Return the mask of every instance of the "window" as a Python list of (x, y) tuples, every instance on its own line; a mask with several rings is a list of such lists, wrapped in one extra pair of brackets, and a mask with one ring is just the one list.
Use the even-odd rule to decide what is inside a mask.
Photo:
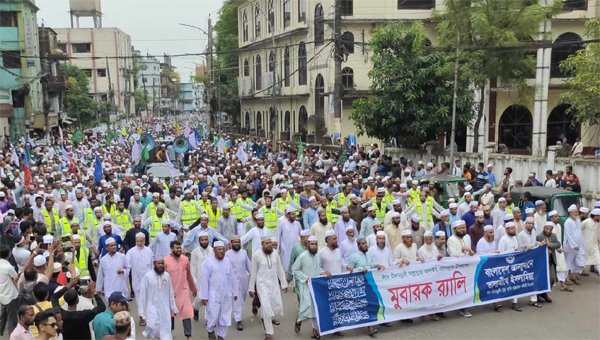
[(254, 19), (255, 27), (255, 38), (259, 38), (261, 34), (261, 14), (260, 7), (256, 6), (255, 8)]
[(563, 34), (562, 34), (555, 40), (554, 44), (557, 44), (558, 46), (552, 48), (551, 57), (550, 76), (554, 78), (564, 78), (569, 76), (560, 67), (560, 63), (565, 60), (570, 56), (575, 54), (579, 50), (585, 48), (581, 42), (582, 38), (578, 35), (574, 33), (568, 32)]
[(298, 73), (299, 85), (307, 85), (307, 60), (306, 47), (304, 43), (305, 42), (301, 42), (299, 46), (298, 55)]
[(532, 115), (527, 107), (520, 105), (510, 105), (503, 113), (500, 119), (499, 124), (500, 143), (505, 144), (509, 150), (527, 150), (531, 147), (532, 131)]
[(268, 33), (270, 33), (274, 32), (275, 28), (275, 14), (273, 0), (268, 0)]
[(242, 27), (243, 33), (243, 40), (244, 42), (248, 41), (248, 18), (247, 11), (244, 9), (242, 16), (243, 28)]
[(344, 16), (352, 16), (353, 14), (353, 0), (341, 0), (341, 9), (340, 7), (341, 15)]
[(243, 75), (247, 77), (250, 76), (249, 64), (248, 59), (245, 59), (243, 65)]
[(284, 53), (284, 86), (289, 87), (290, 85), (290, 62), (289, 47), (286, 47)]
[(306, 21), (306, 0), (298, 0), (298, 22), (305, 23)]
[(103, 102), (107, 102), (108, 100), (108, 95), (106, 94), (100, 94), (100, 100)]
[(276, 67), (276, 53), (273, 49), (269, 54), (269, 58), (268, 71), (270, 72), (274, 72)]
[(563, 11), (565, 12), (577, 10), (587, 10), (588, 2), (587, 0), (565, 0), (563, 6)]
[(342, 70), (342, 86), (344, 90), (350, 90), (354, 88), (353, 73), (353, 69), (348, 67), (347, 67), (343, 69)]
[(579, 136), (581, 129), (581, 125), (574, 120), (572, 109), (568, 104), (560, 104), (552, 110), (548, 117), (547, 124), (547, 146), (555, 145), (557, 141), (562, 141), (565, 137), (568, 143), (572, 145)]
[(318, 46), (324, 44), (324, 15), (323, 8), (321, 4), (319, 4), (315, 7), (314, 26), (314, 36), (315, 46)]
[(346, 31), (341, 35), (341, 39), (342, 49), (343, 54), (353, 54), (354, 52), (354, 37), (352, 33), (348, 31)]
[(72, 49), (73, 53), (90, 53), (91, 51), (91, 44), (89, 43), (73, 43), (72, 45)]
[[(321, 74), (318, 74), (316, 78), (314, 91), (315, 105), (315, 115), (318, 117), (323, 117), (325, 111), (325, 107), (324, 80)], [(321, 129), (324, 127), (320, 126), (316, 129)]]
[(2, 54), (3, 66), (4, 68), (13, 69), (20, 69), (21, 67), (21, 55), (20, 51), (3, 51)]
[(106, 77), (106, 69), (97, 69), (97, 76), (100, 77)]
[(291, 1), (293, 0), (284, 0), (283, 5), (283, 20), (284, 28), (287, 27), (289, 27), (291, 23)]
[(257, 55), (255, 61), (255, 69), (256, 77), (255, 75), (256, 81), (255, 86), (256, 90), (260, 90), (262, 87), (262, 83), (261, 85), (262, 80), (261, 59), (260, 55)]
[(0, 13), (0, 27), (17, 27), (18, 25), (17, 12), (11, 11), (3, 11), (1, 12)]
[(435, 6), (435, 0), (398, 0), (397, 7), (399, 9), (433, 9)]

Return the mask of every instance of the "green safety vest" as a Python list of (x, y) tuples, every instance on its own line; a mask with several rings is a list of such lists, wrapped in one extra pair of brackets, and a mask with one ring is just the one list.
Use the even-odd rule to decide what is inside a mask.
[(150, 236), (151, 240), (153, 240), (158, 233), (162, 232), (162, 222), (156, 215), (151, 217), (152, 220), (149, 226), (148, 225), (148, 229)]
[(180, 203), (182, 206), (182, 215), (181, 220), (182, 224), (187, 225), (193, 224), (200, 216), (200, 213), (194, 201), (189, 201), (185, 200)]
[(240, 198), (237, 199), (235, 203), (230, 202), (229, 204), (230, 206), (232, 216), (238, 220), (242, 219), (244, 216), (244, 212), (246, 211), (241, 205)]
[(332, 211), (332, 209), (337, 209), (337, 208), (334, 201), (327, 203), (326, 212), (327, 219), (331, 224), (335, 224), (338, 221), (340, 216), (338, 214), (334, 214)]
[[(146, 209), (150, 212), (148, 216), (153, 217), (157, 216), (156, 212), (156, 208), (157, 208), (153, 201), (147, 207)], [(161, 207), (165, 208), (165, 207), (164, 203), (159, 202), (158, 206)]]
[(116, 204), (111, 204), (109, 211), (106, 207), (106, 205), (103, 205), (101, 206), (103, 214), (110, 214), (112, 216), (114, 213), (116, 209)]
[(263, 207), (262, 209), (264, 217), (265, 222), (264, 225), (270, 232), (274, 233), (276, 228), (277, 228), (277, 220), (279, 216), (277, 215), (276, 210), (274, 207), (269, 208)]
[(217, 223), (222, 214), (222, 212), (221, 208), (217, 208), (217, 210), (216, 215), (213, 211), (212, 208), (209, 208), (207, 212), (209, 217), (209, 221), (208, 223), (209, 227), (211, 227), (216, 230), (217, 228)]
[(131, 218), (130, 214), (128, 210), (124, 209), (123, 212), (118, 211), (120, 210), (115, 211), (114, 215), (113, 216), (117, 225), (121, 226), (123, 229), (128, 230), (132, 227)]
[[(50, 216), (50, 214), (46, 208), (45, 207), (42, 211), (44, 218), (46, 226), (46, 229), (48, 233), (52, 233), (52, 220)], [(51, 212), (53, 216), (55, 233), (61, 218), (59, 218), (58, 212), (56, 209), (52, 208)]]
[(385, 220), (386, 210), (386, 206), (382, 200), (381, 206), (377, 206), (379, 205), (375, 202), (373, 204), (376, 210), (376, 218), (381, 222), (383, 222)]
[(73, 264), (75, 268), (78, 268), (79, 272), (79, 277), (88, 276), (90, 276), (90, 273), (88, 269), (88, 263), (89, 249), (82, 244), (84, 243), (82, 243), (78, 257), (74, 257), (74, 262)]
[(76, 222), (80, 224), (80, 222), (78, 218), (74, 216), (72, 219), (72, 220), (69, 221), (65, 215), (61, 220), (61, 224), (63, 225), (61, 238), (62, 237), (66, 236), (70, 236), (71, 234), (71, 228), (70, 224), (73, 222)]
[(409, 196), (407, 204), (408, 206), (412, 206), (413, 202), (419, 201), (420, 199), (420, 189), (415, 190), (411, 188), (409, 190)]
[(87, 208), (84, 210), (84, 214), (83, 219), (84, 217), (83, 225), (80, 226), (80, 228), (86, 231), (87, 231), (88, 228), (97, 226), (98, 222), (92, 209), (91, 208)]
[(433, 225), (433, 218), (432, 214), (433, 204), (433, 200), (431, 197), (427, 197), (426, 201), (425, 202), (425, 213), (423, 213), (422, 207), (422, 203), (423, 203), (420, 199), (418, 200), (416, 205), (417, 213), (420, 217), (422, 222), (428, 223), (426, 224), (429, 225)]

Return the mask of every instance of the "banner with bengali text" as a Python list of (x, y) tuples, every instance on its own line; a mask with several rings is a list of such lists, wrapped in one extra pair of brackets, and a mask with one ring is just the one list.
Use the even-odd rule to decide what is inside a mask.
[(320, 276), (310, 280), (310, 288), (321, 335), (388, 322), (419, 317), (436, 313), (467, 308), (550, 291), (550, 284), (547, 247), (541, 246), (530, 250), (512, 253), (487, 256), (475, 256), (456, 258), (445, 258), (440, 261), (412, 264), (408, 266), (366, 272), (335, 275), (329, 278)]

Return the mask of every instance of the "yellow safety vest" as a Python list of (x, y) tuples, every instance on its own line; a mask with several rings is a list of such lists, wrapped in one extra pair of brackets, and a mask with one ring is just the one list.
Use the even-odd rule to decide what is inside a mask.
[(386, 192), (384, 197), (381, 201), (385, 203), (385, 207), (386, 206), (394, 200), (394, 196), (387, 191)]
[(121, 227), (126, 230), (129, 230), (132, 226), (130, 214), (128, 210), (124, 209), (123, 212), (117, 211), (116, 210), (113, 216), (117, 225)]
[(240, 198), (237, 199), (235, 203), (231, 202), (229, 202), (231, 213), (235, 219), (239, 220), (243, 218), (244, 216), (245, 209), (241, 206)]
[(92, 209), (91, 208), (87, 208), (84, 210), (84, 214), (83, 219), (84, 217), (83, 225), (79, 225), (81, 229), (87, 231), (88, 228), (97, 226), (98, 222)]
[(73, 222), (75, 222), (79, 224), (80, 222), (78, 218), (74, 216), (70, 221), (64, 216), (61, 220), (61, 222), (63, 226), (62, 233), (61, 237), (68, 236), (72, 235), (71, 234), (71, 228), (70, 224)]
[(338, 221), (340, 216), (338, 214), (334, 214), (332, 211), (333, 209), (337, 209), (336, 203), (332, 201), (327, 204), (326, 211), (327, 220), (333, 224), (334, 224)]
[(189, 201), (185, 200), (180, 203), (182, 206), (182, 215), (181, 220), (182, 224), (187, 225), (193, 224), (200, 216), (200, 213), (194, 201)]
[(341, 192), (337, 195), (336, 200), (338, 208), (339, 207), (348, 206), (348, 202), (345, 194), (343, 193), (345, 192)]
[[(80, 229), (77, 233), (80, 237), (80, 242), (82, 249), (84, 246), (85, 248), (87, 243), (86, 236), (85, 232)], [(68, 247), (72, 245), (71, 239), (67, 241), (61, 241), (61, 246), (64, 247)], [(63, 232), (63, 237), (72, 235), (72, 231), (70, 230), (68, 234), (65, 235)]]
[(383, 200), (382, 199), (381, 208), (376, 202), (372, 203), (376, 210), (376, 218), (381, 222), (383, 222), (385, 220), (386, 210), (386, 206), (383, 202)]
[[(157, 216), (156, 212), (156, 208), (157, 208), (153, 201), (147, 207), (146, 209), (150, 212), (148, 216), (153, 217)], [(159, 202), (158, 206), (161, 207), (165, 208), (165, 207), (164, 203)]]
[[(45, 207), (42, 211), (44, 218), (46, 226), (46, 229), (48, 233), (52, 233), (52, 221), (50, 217), (50, 214), (46, 208)], [(52, 214), (55, 225), (55, 229), (57, 229), (58, 224), (60, 223), (60, 220), (57, 209), (52, 208)]]
[(148, 225), (148, 229), (150, 236), (151, 240), (153, 240), (158, 233), (162, 232), (162, 221), (155, 215), (156, 216), (151, 216), (151, 222), (149, 226)]
[(425, 213), (423, 213), (422, 206), (423, 202), (419, 199), (416, 204), (417, 213), (420, 217), (422, 222), (426, 223), (428, 225), (433, 225), (433, 218), (432, 214), (433, 204), (433, 200), (431, 197), (427, 197), (426, 201), (425, 202)]
[(264, 206), (262, 210), (263, 212), (265, 222), (264, 225), (269, 231), (273, 233), (277, 227), (277, 222), (278, 216), (274, 207), (269, 208), (265, 207)]
[(105, 204), (101, 206), (103, 214), (110, 214), (112, 216), (114, 213), (116, 209), (116, 204), (112, 203), (110, 207), (110, 210), (107, 209)]
[(82, 244), (80, 250), (79, 255), (78, 257), (74, 257), (74, 262), (73, 264), (75, 268), (78, 268), (79, 272), (79, 277), (87, 276), (91, 275), (88, 269), (88, 263), (89, 249)]
[(222, 214), (222, 212), (221, 208), (217, 208), (217, 210), (216, 215), (213, 211), (212, 208), (209, 208), (207, 212), (208, 212), (209, 220), (208, 225), (214, 229), (216, 230), (217, 228), (217, 223)]
[[(236, 201), (240, 203), (240, 207), (241, 207), (241, 203), (245, 203), (247, 205), (251, 206), (253, 205), (253, 201), (249, 198), (245, 198), (247, 199), (245, 200), (240, 197), (240, 198)], [(246, 218), (251, 216), (251, 211), (250, 211), (246, 209), (242, 208), (242, 218)]]
[(197, 201), (200, 206), (206, 212), (208, 212), (209, 209), (211, 209), (211, 205), (210, 200), (202, 201), (204, 200), (199, 200)]
[(420, 199), (420, 189), (415, 190), (412, 188), (409, 189), (409, 194), (408, 203), (407, 201), (408, 206), (412, 206), (413, 202), (419, 201)]

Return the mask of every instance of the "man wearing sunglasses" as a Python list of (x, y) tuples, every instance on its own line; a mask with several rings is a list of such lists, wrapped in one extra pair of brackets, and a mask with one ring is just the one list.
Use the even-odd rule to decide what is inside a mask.
[(53, 311), (44, 311), (36, 314), (35, 319), (35, 323), (39, 331), (39, 336), (35, 339), (43, 340), (47, 340), (57, 336), (58, 324), (55, 318)]

